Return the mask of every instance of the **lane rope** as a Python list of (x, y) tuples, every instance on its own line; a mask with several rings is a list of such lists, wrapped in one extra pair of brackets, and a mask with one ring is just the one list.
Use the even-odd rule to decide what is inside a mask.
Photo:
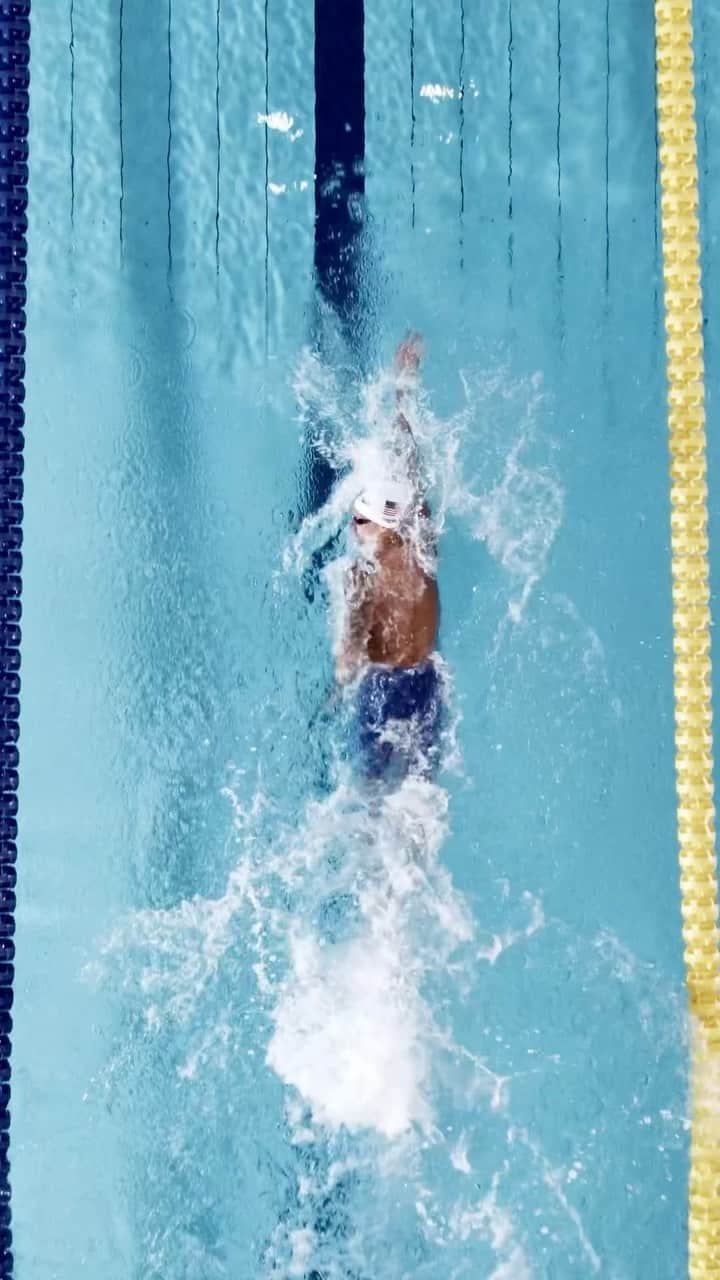
[(10, 1280), (13, 1270), (9, 1144), (10, 1122), (10, 1066), (14, 969), (15, 892), (17, 848), (17, 812), (20, 667), (21, 565), (23, 480), (27, 196), (30, 0), (0, 0), (0, 1280)]
[(699, 258), (698, 182), (693, 65), (691, 0), (655, 0), (657, 98), (662, 210), (662, 236), (669, 426), (676, 772), (681, 901), (685, 963), (691, 1022), (691, 1130), (688, 1243), (690, 1280), (720, 1277), (720, 958), (718, 945), (712, 729), (707, 484), (701, 280)]

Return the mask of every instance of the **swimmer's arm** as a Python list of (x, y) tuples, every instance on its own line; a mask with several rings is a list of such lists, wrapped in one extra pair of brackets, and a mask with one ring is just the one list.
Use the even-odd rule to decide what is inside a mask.
[(348, 571), (345, 584), (346, 613), (341, 641), (335, 656), (335, 674), (338, 684), (346, 684), (353, 680), (360, 670), (368, 662), (367, 651), (368, 641), (372, 623), (372, 599), (366, 582), (357, 565)]
[(351, 682), (367, 662), (367, 635), (359, 636), (352, 624), (347, 627), (338, 652), (335, 657), (335, 677), (338, 684), (343, 685)]
[[(408, 441), (404, 442), (402, 451), (405, 459), (408, 477), (415, 491), (416, 501), (422, 498), (426, 486), (423, 474), (420, 450), (408, 420), (400, 406), (405, 393), (399, 388), (397, 394), (398, 411), (395, 420), (395, 426), (397, 431), (406, 435)], [(417, 508), (421, 516), (430, 517), (431, 511), (428, 502), (424, 498)]]
[(394, 424), (397, 435), (398, 449), (404, 455), (408, 476), (418, 495), (422, 493), (424, 487), (420, 451), (409, 420), (404, 410), (410, 386), (415, 382), (423, 353), (422, 337), (416, 333), (411, 333), (398, 347), (395, 358), (398, 380), (396, 387), (396, 415)]
[(410, 424), (402, 406), (406, 392), (399, 387), (396, 392), (397, 411), (394, 423), (395, 430), (397, 434), (397, 452), (403, 455), (408, 477), (417, 492), (422, 488), (422, 471), (420, 451)]
[(398, 433), (406, 435), (411, 443), (415, 453), (419, 455), (419, 449), (410, 424), (402, 408), (402, 404), (407, 392), (403, 388), (398, 388), (396, 392), (396, 397), (397, 411), (394, 425)]

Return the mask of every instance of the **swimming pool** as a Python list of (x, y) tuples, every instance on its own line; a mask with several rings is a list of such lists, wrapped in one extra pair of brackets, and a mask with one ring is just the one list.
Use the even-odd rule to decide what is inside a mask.
[[(486, 1277), (677, 1276), (685, 1259), (686, 1054), (674, 821), (670, 609), (652, 14), (639, 5), (493, 4), (365, 3), (365, 221), (354, 346), (315, 291), (313, 11), (296, 3), (234, 11), (215, 0), (56, 6), (36, 0), (33, 23), (21, 810), (13, 1133), (13, 1196), (18, 1277), (119, 1277)], [(387, 417), (390, 354), (408, 325), (426, 334), (428, 356), (417, 417), (441, 516), (442, 651), (453, 686), (443, 769), (434, 784), (407, 784), (372, 812), (354, 787), (342, 717), (321, 711), (331, 675), (328, 595), (312, 559), (341, 522), (340, 507), (310, 518), (303, 460), (318, 424), (329, 423), (343, 463), (363, 467)], [(717, 20), (706, 2), (696, 8), (703, 223), (714, 226)], [(703, 242), (712, 480), (714, 476), (715, 236)]]

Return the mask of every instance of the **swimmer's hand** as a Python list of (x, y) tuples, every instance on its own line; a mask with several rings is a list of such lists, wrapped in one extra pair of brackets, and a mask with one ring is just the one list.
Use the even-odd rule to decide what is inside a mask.
[(354, 680), (358, 672), (361, 663), (357, 655), (345, 652), (336, 657), (335, 666), (335, 688), (334, 695), (336, 702), (342, 698), (342, 689)]
[[(397, 428), (412, 438), (412, 429), (404, 411), (406, 398), (415, 388), (417, 382), (419, 367), (424, 354), (424, 346), (422, 335), (411, 330), (398, 346), (395, 355), (397, 413), (395, 423)], [(417, 459), (411, 462), (411, 469), (417, 470)]]
[(422, 335), (416, 331), (410, 331), (397, 347), (395, 355), (395, 366), (397, 374), (404, 380), (415, 380), (420, 364), (423, 358), (425, 349)]

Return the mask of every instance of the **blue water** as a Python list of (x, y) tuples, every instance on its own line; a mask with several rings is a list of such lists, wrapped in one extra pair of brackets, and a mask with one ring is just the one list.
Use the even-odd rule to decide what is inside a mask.
[[(212, 0), (35, 3), (33, 24), (21, 838), (13, 1120), (13, 1194), (19, 1280), (197, 1280), (308, 1276), (347, 1280), (677, 1277), (685, 1268), (686, 1049), (674, 822), (668, 512), (651, 10), (636, 5), (366, 3), (367, 367), (361, 372), (326, 314), (322, 358), (314, 351), (312, 6), (270, 2), (263, 6), (220, 7)], [(426, 335), (427, 357), (415, 412), (440, 524), (441, 649), (452, 688), (439, 775), (367, 804), (346, 757), (346, 714), (323, 709), (331, 678), (332, 582), (312, 580), (313, 553), (343, 524), (346, 487), (319, 519), (298, 523), (302, 439), (328, 419), (340, 461), (362, 471), (388, 424), (392, 348), (409, 325)], [(704, 1), (696, 12), (704, 227), (715, 226), (720, 187), (708, 170), (718, 129), (718, 18)], [(704, 240), (712, 480), (715, 471), (716, 235)]]

